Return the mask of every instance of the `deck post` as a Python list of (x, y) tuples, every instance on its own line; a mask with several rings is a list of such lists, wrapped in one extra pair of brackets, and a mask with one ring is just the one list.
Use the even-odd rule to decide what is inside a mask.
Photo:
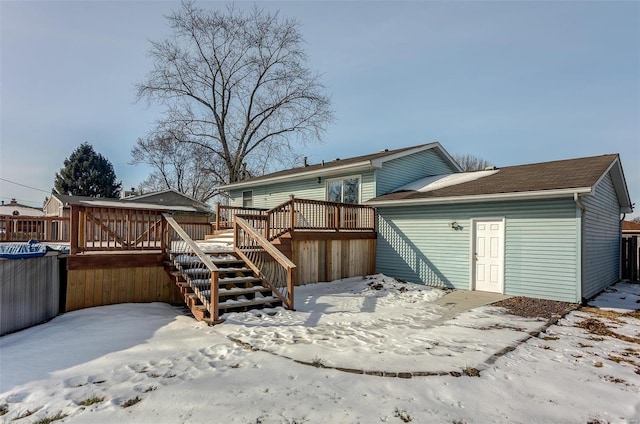
[(295, 279), (295, 275), (297, 268), (287, 268), (287, 298), (288, 306), (290, 310), (294, 310), (294, 295)]
[(334, 208), (334, 227), (336, 232), (338, 232), (340, 229), (340, 215), (341, 209), (339, 205), (335, 205)]
[(211, 271), (211, 282), (210, 311), (210, 315), (214, 324), (219, 321), (219, 310), (218, 306), (219, 296), (219, 273), (216, 269), (216, 271)]
[(216, 231), (220, 230), (220, 202), (217, 202), (216, 205), (216, 214), (215, 229)]
[(75, 256), (78, 252), (78, 248), (79, 226), (79, 211), (78, 207), (72, 205), (70, 215), (70, 254)]
[(291, 232), (295, 229), (296, 218), (295, 220), (295, 198), (293, 194), (290, 194), (289, 199), (290, 197), (289, 203), (290, 201), (290, 207), (289, 226)]

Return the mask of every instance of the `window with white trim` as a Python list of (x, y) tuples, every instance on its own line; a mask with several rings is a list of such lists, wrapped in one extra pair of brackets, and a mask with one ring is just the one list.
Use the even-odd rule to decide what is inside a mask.
[(248, 208), (253, 207), (253, 194), (252, 190), (248, 190), (250, 191), (243, 191), (242, 194), (242, 205), (244, 208)]
[(327, 201), (347, 203), (351, 203), (355, 204), (360, 203), (360, 176), (352, 176), (338, 179), (331, 179), (326, 181), (326, 197)]

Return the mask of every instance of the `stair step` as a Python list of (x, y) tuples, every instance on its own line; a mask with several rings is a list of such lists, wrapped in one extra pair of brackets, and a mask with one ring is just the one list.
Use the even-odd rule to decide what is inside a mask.
[(271, 304), (275, 306), (280, 306), (281, 304), (280, 299), (274, 296), (259, 298), (248, 301), (236, 300), (228, 300), (224, 302), (220, 302), (218, 305), (220, 311), (227, 311), (231, 309), (235, 309), (246, 310), (253, 306), (258, 306), (267, 304)]
[[(254, 277), (249, 276), (247, 277), (219, 278), (218, 282), (220, 286), (226, 285), (237, 284), (243, 284), (252, 283), (261, 285), (262, 281), (261, 279)], [(199, 287), (209, 287), (211, 283), (211, 279), (192, 279), (191, 282), (194, 286)]]
[(219, 256), (221, 257), (212, 257), (210, 258), (214, 264), (218, 265), (219, 264), (233, 264), (244, 263), (244, 261), (233, 256), (229, 255), (226, 256), (228, 257)]
[(260, 283), (263, 281), (262, 280), (253, 276), (243, 276), (241, 277), (229, 277), (219, 278), (218, 282), (222, 285), (222, 284), (241, 283)]
[(203, 321), (209, 314), (207, 309), (202, 305), (195, 305), (189, 308), (197, 321)]
[(236, 272), (249, 273), (253, 272), (250, 268), (244, 267), (240, 268), (234, 267), (231, 267), (227, 268), (219, 268), (219, 272), (222, 273), (229, 273)]
[(241, 295), (253, 293), (264, 293), (271, 292), (270, 288), (262, 286), (255, 286), (247, 288), (235, 288), (229, 289), (219, 288), (219, 296), (226, 296)]

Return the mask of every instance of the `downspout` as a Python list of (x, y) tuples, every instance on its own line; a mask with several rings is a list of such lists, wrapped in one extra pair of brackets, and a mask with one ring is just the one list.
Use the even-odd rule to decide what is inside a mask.
[(579, 259), (580, 266), (578, 272), (579, 273), (578, 277), (580, 284), (580, 292), (578, 298), (582, 303), (583, 301), (582, 295), (584, 292), (584, 272), (583, 274), (584, 266), (584, 250), (585, 241), (584, 243), (585, 229), (585, 218), (586, 208), (580, 197), (578, 193), (574, 193), (573, 199), (581, 211), (580, 220), (580, 246), (579, 250), (580, 260)]
[(619, 271), (618, 276), (618, 280), (622, 280), (623, 276), (623, 242), (622, 238), (623, 238), (622, 232), (623, 228), (623, 223), (626, 217), (626, 213), (622, 213), (622, 217), (620, 218), (618, 232), (620, 235), (619, 246), (619, 259), (620, 257), (618, 268)]

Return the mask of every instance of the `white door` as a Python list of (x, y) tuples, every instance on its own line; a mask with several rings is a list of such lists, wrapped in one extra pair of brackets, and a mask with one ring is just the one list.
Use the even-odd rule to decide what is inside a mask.
[(492, 292), (503, 293), (504, 265), (504, 222), (501, 220), (483, 220), (481, 221), (475, 221), (474, 230), (475, 237), (473, 261), (474, 261), (474, 284), (475, 290)]

